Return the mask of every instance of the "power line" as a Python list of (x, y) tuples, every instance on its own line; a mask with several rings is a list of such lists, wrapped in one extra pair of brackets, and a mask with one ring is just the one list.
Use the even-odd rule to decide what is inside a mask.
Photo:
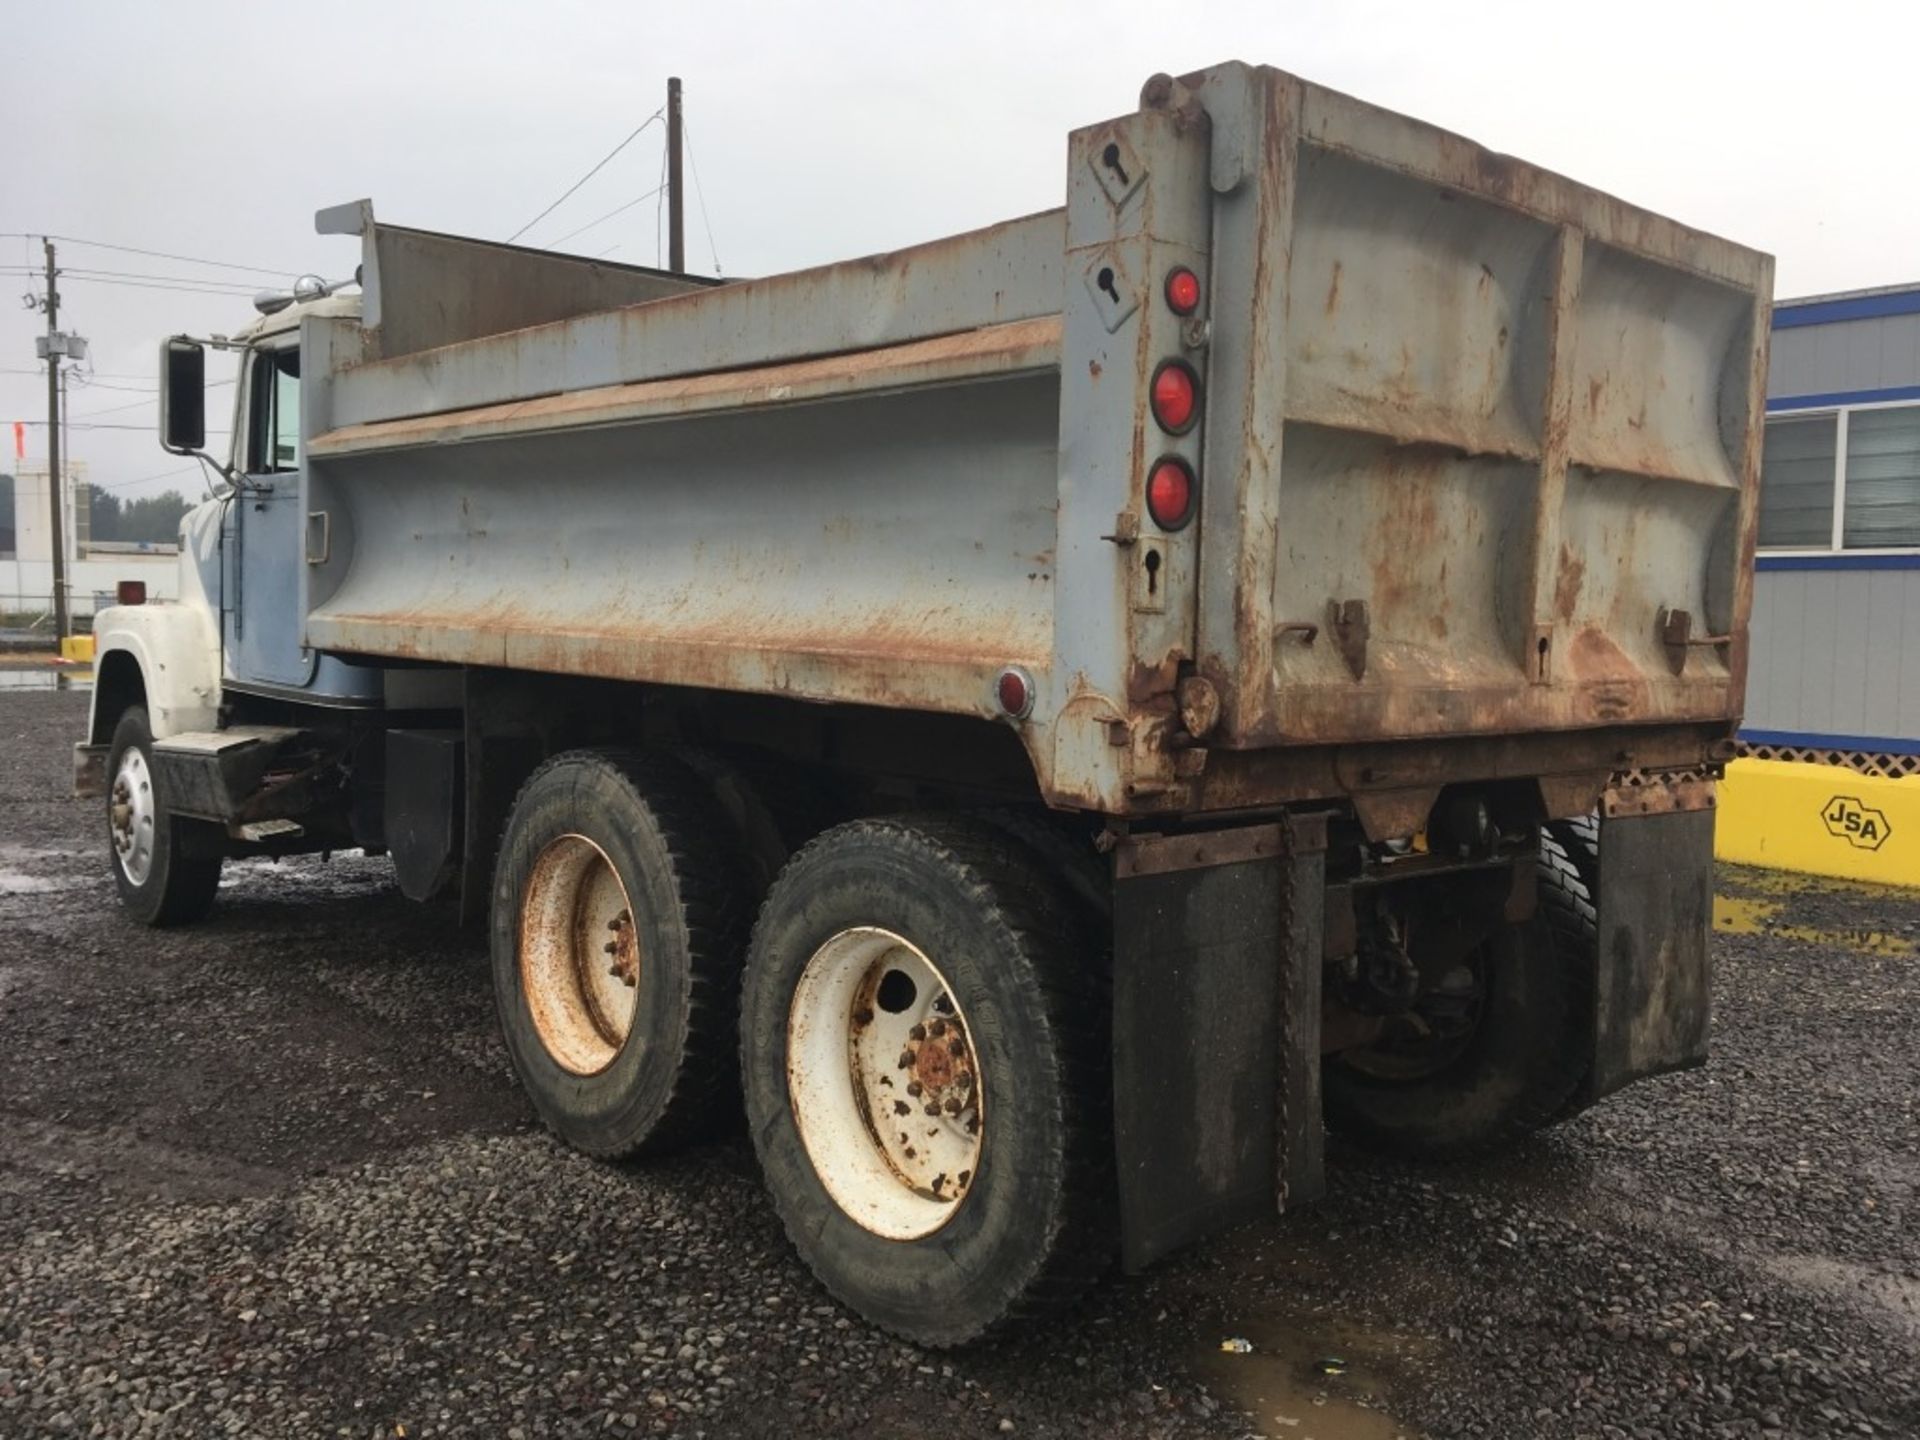
[(102, 484), (90, 481), (85, 482), (94, 488), (106, 491), (122, 489), (173, 477), (187, 473), (198, 473), (202, 467), (196, 464), (129, 480)]
[(158, 395), (154, 394), (126, 404), (82, 412), (78, 415), (69, 416), (69, 423), (75, 420), (82, 420), (97, 416), (111, 414), (158, 403)]
[[(117, 251), (205, 266), (251, 272), (283, 278), (299, 272), (293, 270), (254, 266), (139, 248), (63, 235), (48, 235), (44, 238), (71, 244)], [(30, 239), (40, 232), (4, 232), (7, 236)]]
[(69, 379), (81, 389), (90, 390), (94, 389), (132, 393), (157, 394), (158, 387), (153, 385), (125, 385), (109, 383), (93, 378), (88, 372), (69, 370)]
[(542, 220), (580, 188), (652, 124), (661, 119), (664, 112), (664, 106), (644, 121), (556, 200), (509, 237), (507, 243), (513, 243)]
[(147, 272), (127, 272), (87, 267), (63, 267), (59, 269), (62, 277), (114, 278), (136, 279), (225, 288), (249, 293), (259, 288), (255, 282), (231, 282), (209, 277), (154, 274)]
[(658, 197), (656, 201), (656, 247), (655, 268), (661, 268), (663, 243), (662, 234), (662, 222), (665, 193), (667, 187), (668, 157), (663, 145), (660, 172), (661, 183), (656, 192)]
[[(80, 390), (103, 390), (127, 393), (144, 393), (150, 399), (157, 398), (158, 386), (131, 386), (106, 384), (92, 378), (87, 371), (69, 371), (69, 377)], [(233, 378), (209, 380), (204, 387), (209, 389), (236, 383)], [(31, 373), (44, 374), (44, 370)]]
[[(149, 375), (127, 374), (112, 372), (99, 372), (90, 370), (83, 373), (90, 378), (129, 380), (147, 380), (153, 378)], [(0, 367), (0, 374), (25, 375), (44, 377), (45, 372), (44, 365), (31, 368), (20, 368)]]
[(102, 278), (82, 274), (76, 275), (63, 273), (62, 278), (74, 280), (79, 283), (96, 283), (113, 286), (216, 296), (232, 299), (241, 298), (251, 287), (240, 290), (157, 283), (140, 280)]
[(656, 187), (594, 220), (565, 235), (547, 243), (543, 248), (552, 249), (621, 214), (649, 198), (653, 198), (663, 187)]
[[(149, 432), (154, 428), (150, 425), (142, 425), (111, 423), (93, 423), (70, 421), (63, 428), (78, 430), (107, 430)], [(44, 420), (26, 420), (14, 422), (28, 426), (44, 428), (48, 422)], [(207, 434), (231, 434), (227, 429), (208, 429)], [(103, 411), (91, 413), (108, 413)]]
[(711, 224), (706, 205), (698, 171), (697, 161), (692, 148), (690, 128), (683, 119), (682, 124), (682, 135), (686, 146), (689, 163), (703, 223), (707, 236), (716, 277), (721, 274), (721, 266), (718, 258)]

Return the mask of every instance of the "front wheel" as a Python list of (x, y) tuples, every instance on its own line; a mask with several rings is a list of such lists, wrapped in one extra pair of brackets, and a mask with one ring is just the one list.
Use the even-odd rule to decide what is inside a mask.
[(145, 707), (132, 706), (123, 713), (115, 729), (108, 756), (107, 826), (113, 872), (123, 907), (137, 921), (155, 928), (190, 923), (205, 917), (214, 902), (221, 871), (223, 838), (211, 823), (174, 816), (151, 760), (153, 739)]
[(1114, 1211), (1105, 1053), (1106, 995), (1097, 946), (1034, 852), (982, 822), (932, 817), (854, 822), (822, 834), (787, 866), (766, 901), (753, 937), (742, 1001), (742, 1071), (751, 1131), (775, 1206), (801, 1256), (830, 1291), (874, 1323), (926, 1345), (964, 1344), (1008, 1319), (1073, 1295), (1096, 1277), (1113, 1251)]

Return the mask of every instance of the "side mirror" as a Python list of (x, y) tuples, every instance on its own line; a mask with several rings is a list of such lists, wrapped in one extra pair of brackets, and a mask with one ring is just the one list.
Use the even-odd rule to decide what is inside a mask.
[(201, 345), (185, 337), (174, 337), (164, 342), (161, 359), (159, 408), (161, 447), (172, 454), (191, 455), (204, 450), (206, 438), (205, 413), (205, 351)]

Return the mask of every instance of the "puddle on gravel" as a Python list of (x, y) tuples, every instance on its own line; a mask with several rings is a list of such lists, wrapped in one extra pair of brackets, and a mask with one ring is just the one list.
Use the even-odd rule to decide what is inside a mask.
[(43, 691), (90, 690), (93, 682), (92, 669), (80, 670), (59, 669), (36, 665), (31, 667), (14, 667), (0, 666), (0, 691)]
[[(1387, 1391), (1392, 1373), (1430, 1348), (1416, 1339), (1333, 1320), (1309, 1330), (1276, 1321), (1251, 1320), (1243, 1327), (1206, 1342), (1206, 1349), (1195, 1357), (1190, 1368), (1214, 1394), (1248, 1412), (1254, 1433), (1270, 1440), (1417, 1440), (1416, 1432), (1367, 1400)], [(1229, 1353), (1220, 1343), (1241, 1338), (1253, 1346), (1247, 1353)]]
[(1765, 935), (1811, 943), (1831, 945), (1869, 954), (1904, 955), (1915, 953), (1915, 943), (1903, 937), (1879, 931), (1817, 928), (1778, 921), (1786, 902), (1743, 895), (1715, 894), (1713, 908), (1713, 928), (1727, 933)]
[(71, 887), (74, 882), (60, 877), (27, 875), (11, 871), (0, 870), (0, 895), (13, 895), (43, 893)]

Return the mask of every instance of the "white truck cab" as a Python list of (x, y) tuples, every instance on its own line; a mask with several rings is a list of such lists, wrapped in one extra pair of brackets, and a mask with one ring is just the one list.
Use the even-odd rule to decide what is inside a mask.
[(130, 702), (142, 703), (154, 740), (215, 728), (224, 689), (289, 689), (309, 693), (319, 667), (299, 642), (297, 605), (298, 473), (301, 451), (299, 353), (301, 323), (309, 316), (358, 317), (359, 296), (333, 294), (275, 305), (285, 297), (261, 297), (275, 307), (217, 344), (240, 353), (231, 432), (221, 485), (212, 496), (182, 516), (179, 539), (180, 598), (106, 607), (95, 616), (96, 678), (87, 739), (76, 746), (76, 794), (100, 794), (114, 726)]

